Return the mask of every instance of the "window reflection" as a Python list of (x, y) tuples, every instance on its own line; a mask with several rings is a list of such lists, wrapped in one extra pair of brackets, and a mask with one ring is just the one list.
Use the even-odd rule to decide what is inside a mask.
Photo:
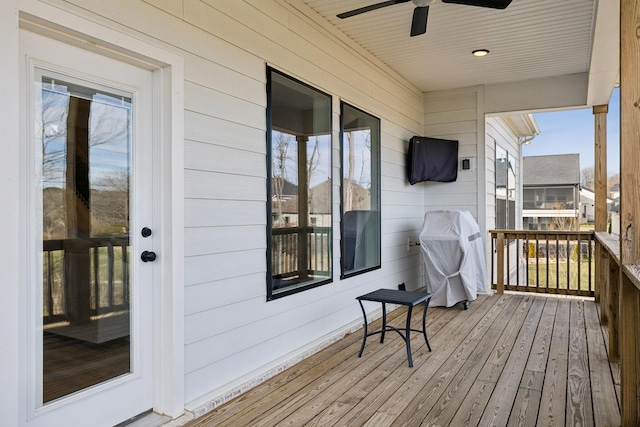
[(380, 266), (380, 189), (379, 180), (380, 124), (379, 119), (346, 104), (342, 104), (342, 133), (341, 137), (342, 161), (342, 219), (341, 260), (343, 277), (372, 269)]
[(131, 371), (130, 370), (129, 315), (129, 211), (132, 107), (130, 98), (107, 93), (91, 88), (44, 76), (36, 85), (38, 90), (36, 122), (36, 149), (40, 152), (38, 168), (41, 172), (42, 228), (43, 361), (43, 404)]
[(269, 129), (270, 212), (270, 280), (268, 286), (269, 298), (280, 296), (315, 285), (329, 281), (332, 275), (331, 242), (332, 209), (331, 190), (331, 97), (283, 75), (273, 70), (269, 70), (268, 110), (270, 114)]

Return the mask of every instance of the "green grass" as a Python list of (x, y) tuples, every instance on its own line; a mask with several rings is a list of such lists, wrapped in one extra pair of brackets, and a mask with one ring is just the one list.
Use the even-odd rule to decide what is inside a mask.
[[(578, 262), (571, 261), (567, 267), (567, 260), (562, 260), (557, 264), (552, 261), (549, 265), (541, 262), (536, 266), (535, 260), (530, 260), (528, 268), (528, 285), (536, 287), (536, 278), (538, 279), (537, 283), (540, 288), (546, 288), (547, 286), (552, 289), (589, 290), (589, 263), (585, 261), (580, 262), (580, 275), (578, 275)], [(595, 267), (592, 263), (591, 272), (591, 289), (594, 289), (595, 281)], [(567, 270), (569, 270), (569, 276), (567, 279)]]

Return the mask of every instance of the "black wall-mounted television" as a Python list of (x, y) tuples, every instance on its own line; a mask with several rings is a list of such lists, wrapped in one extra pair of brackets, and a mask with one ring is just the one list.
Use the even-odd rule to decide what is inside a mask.
[(422, 136), (415, 136), (410, 139), (408, 157), (408, 179), (411, 185), (425, 181), (450, 182), (456, 181), (458, 168), (458, 141), (426, 137)]

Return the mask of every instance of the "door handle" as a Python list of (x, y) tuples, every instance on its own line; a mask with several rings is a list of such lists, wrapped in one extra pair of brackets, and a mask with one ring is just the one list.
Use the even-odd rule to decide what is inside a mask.
[(144, 227), (143, 229), (142, 227), (141, 233), (142, 237), (148, 238), (147, 237), (151, 236), (152, 232), (150, 228), (146, 227)]
[(144, 262), (152, 262), (156, 260), (157, 256), (155, 252), (151, 251), (143, 251), (141, 255), (141, 260)]

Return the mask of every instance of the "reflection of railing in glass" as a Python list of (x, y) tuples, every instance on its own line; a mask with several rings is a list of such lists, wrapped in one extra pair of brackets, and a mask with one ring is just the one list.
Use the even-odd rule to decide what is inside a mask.
[[(91, 238), (88, 242), (90, 249), (90, 261), (91, 287), (90, 312), (92, 316), (105, 315), (118, 312), (127, 311), (129, 307), (129, 264), (130, 250), (128, 237), (112, 237), (110, 238)], [(45, 325), (50, 323), (67, 321), (69, 314), (69, 284), (66, 279), (65, 268), (65, 247), (70, 244), (72, 239), (43, 240), (43, 321)]]
[[(331, 243), (330, 239), (331, 227), (307, 227), (303, 229), (299, 227), (272, 228), (272, 274), (274, 279), (293, 280), (306, 276), (311, 280), (331, 276), (331, 260), (328, 255), (330, 251), (326, 250)], [(300, 267), (299, 250), (300, 233), (306, 233), (307, 251), (308, 257), (305, 263), (306, 271), (302, 272)]]

